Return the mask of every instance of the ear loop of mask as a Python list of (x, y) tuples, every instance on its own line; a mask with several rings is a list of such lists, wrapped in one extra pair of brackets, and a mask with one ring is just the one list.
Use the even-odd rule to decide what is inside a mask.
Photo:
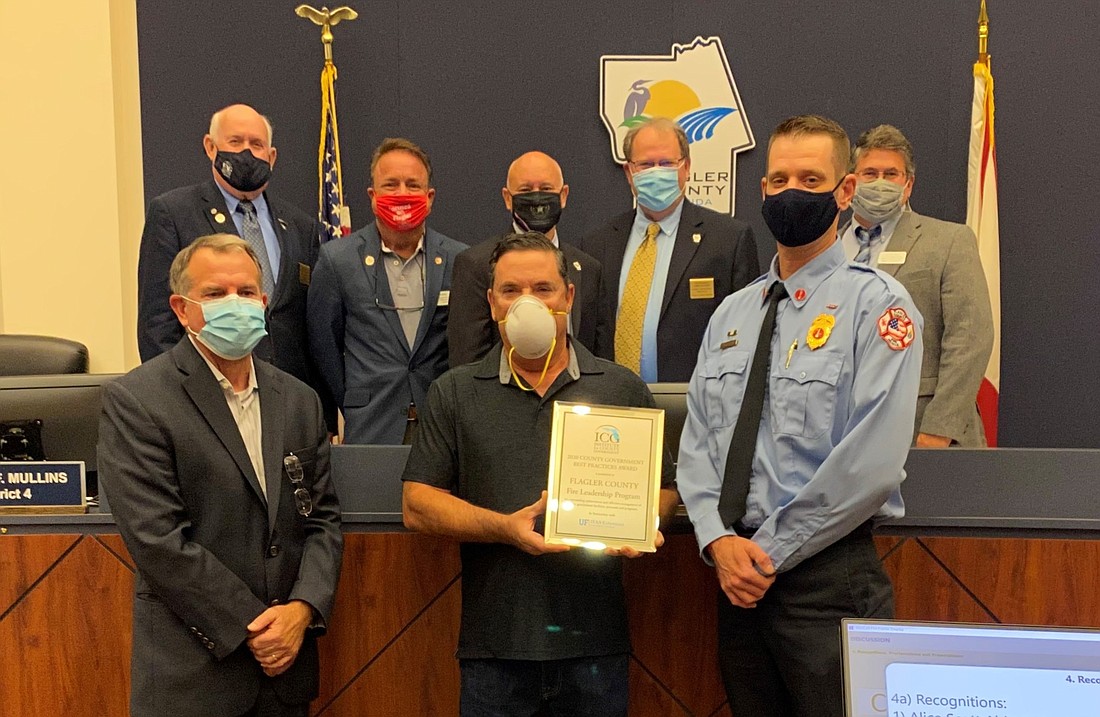
[(556, 336), (552, 341), (550, 349), (547, 353), (547, 357), (538, 381), (529, 387), (525, 387), (520, 379), (513, 366), (512, 356), (515, 350), (514, 346), (510, 348), (508, 355), (509, 368), (514, 379), (518, 387), (524, 391), (534, 391), (544, 380), (556, 346)]

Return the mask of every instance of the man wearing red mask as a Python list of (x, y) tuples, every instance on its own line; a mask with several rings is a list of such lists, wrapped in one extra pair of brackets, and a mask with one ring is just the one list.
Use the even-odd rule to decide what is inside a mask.
[(308, 327), (312, 354), (345, 419), (344, 442), (366, 444), (399, 444), (410, 440), (418, 406), (423, 406), (428, 385), (448, 368), (446, 326), (454, 257), (467, 246), (424, 226), (435, 197), (429, 156), (409, 139), (385, 139), (373, 153), (371, 165), (372, 186), (367, 189), (376, 221), (357, 233), (323, 244), (312, 278), (308, 301)]

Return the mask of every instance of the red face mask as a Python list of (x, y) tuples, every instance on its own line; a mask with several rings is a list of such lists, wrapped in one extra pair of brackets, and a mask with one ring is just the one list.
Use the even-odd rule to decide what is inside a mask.
[(375, 195), (375, 214), (385, 225), (398, 232), (407, 232), (421, 225), (429, 214), (428, 197), (422, 194), (391, 194), (391, 195)]

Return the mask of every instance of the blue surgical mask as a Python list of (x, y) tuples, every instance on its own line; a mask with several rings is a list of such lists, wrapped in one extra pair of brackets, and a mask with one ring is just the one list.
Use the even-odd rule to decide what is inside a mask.
[(632, 177), (638, 203), (643, 207), (654, 212), (660, 212), (665, 210), (669, 207), (681, 196), (682, 192), (679, 182), (679, 169), (674, 167), (653, 167), (653, 168), (634, 173)]
[(200, 302), (186, 297), (182, 297), (187, 301), (201, 305), (205, 324), (198, 333), (188, 328), (188, 332), (219, 357), (229, 360), (237, 360), (249, 355), (262, 338), (267, 335), (266, 327), (265, 310), (262, 301), (242, 297), (236, 294), (229, 294), (221, 298)]

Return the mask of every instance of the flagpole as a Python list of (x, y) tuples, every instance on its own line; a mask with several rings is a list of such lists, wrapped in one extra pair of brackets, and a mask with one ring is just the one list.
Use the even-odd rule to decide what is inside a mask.
[(968, 160), (968, 183), (967, 224), (975, 234), (979, 254), (988, 287), (994, 332), (993, 347), (977, 399), (989, 447), (998, 445), (997, 429), (1000, 383), (1001, 323), (1000, 239), (998, 209), (996, 148), (994, 125), (994, 86), (988, 49), (989, 19), (986, 7), (986, 0), (982, 0), (978, 20), (978, 58), (973, 67), (974, 92), (971, 109), (970, 144)]
[(978, 21), (978, 30), (979, 52), (978, 62), (984, 64), (988, 69), (990, 66), (990, 57), (988, 51), (989, 20), (986, 8), (986, 0), (982, 0), (981, 3)]
[(322, 104), (318, 166), (319, 188), (319, 219), (324, 230), (323, 241), (350, 233), (351, 225), (350, 210), (344, 203), (336, 110), (335, 85), (337, 73), (333, 58), (332, 46), (334, 39), (332, 27), (345, 20), (351, 21), (358, 17), (358, 13), (350, 7), (342, 6), (330, 11), (325, 5), (320, 10), (304, 4), (295, 8), (295, 13), (321, 27), (321, 36), (324, 52), (324, 63), (321, 75), (321, 94)]

